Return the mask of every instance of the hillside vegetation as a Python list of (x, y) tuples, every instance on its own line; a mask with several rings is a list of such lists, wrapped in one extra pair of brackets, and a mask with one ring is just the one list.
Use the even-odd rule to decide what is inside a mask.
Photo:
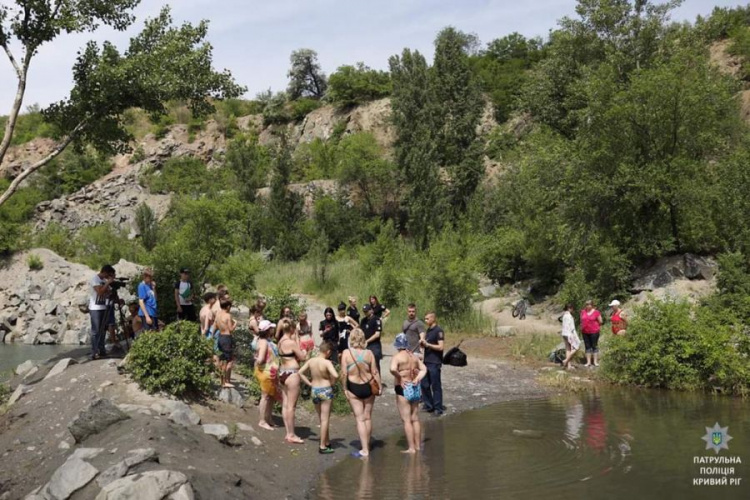
[[(589, 296), (601, 300), (627, 296), (633, 268), (669, 254), (733, 254), (732, 270), (746, 274), (750, 252), (750, 171), (750, 135), (741, 117), (739, 93), (745, 89), (750, 61), (750, 8), (716, 9), (710, 17), (679, 25), (668, 20), (672, 4), (598, 0), (578, 2), (574, 16), (563, 18), (547, 39), (529, 39), (515, 33), (485, 43), (450, 26), (436, 35), (434, 61), (409, 48), (389, 59), (389, 72), (374, 71), (363, 64), (345, 65), (328, 77), (321, 72), (315, 51), (303, 49), (292, 54), (288, 91), (261, 94), (252, 102), (232, 100), (217, 103), (216, 118), (229, 142), (219, 171), (191, 159), (172, 159), (143, 173), (141, 183), (153, 192), (175, 193), (168, 217), (159, 223), (143, 209), (140, 233), (149, 237), (133, 242), (117, 232), (96, 236), (117, 244), (90, 243), (90, 249), (112, 248), (106, 261), (126, 255), (156, 266), (161, 286), (168, 287), (178, 268), (189, 265), (199, 282), (225, 282), (245, 296), (252, 295), (263, 256), (278, 263), (303, 261), (322, 294), (343, 280), (363, 281), (389, 305), (419, 300), (421, 309), (433, 308), (452, 321), (471, 323), (471, 299), (481, 273), (502, 284), (532, 279), (533, 292), (580, 304)], [(65, 246), (73, 239), (53, 227), (31, 238), (23, 228), (36, 203), (75, 188), (102, 173), (99, 152), (86, 150), (71, 152), (0, 208), (1, 250), (10, 253), (32, 239), (66, 255), (87, 258)], [(324, 104), (344, 109), (389, 95), (396, 141), (389, 151), (368, 132), (345, 134), (346, 123), (336, 124), (327, 140), (317, 139), (296, 148), (289, 142), (290, 127)], [(155, 123), (139, 110), (127, 111), (126, 122), (132, 135), (161, 134), (176, 122), (198, 130), (205, 124), (177, 102)], [(287, 187), (293, 182), (321, 178), (337, 179), (339, 192), (318, 195), (306, 212), (302, 196)], [(732, 74), (711, 62), (710, 47), (722, 41), (742, 69)], [(240, 131), (235, 123), (243, 114), (260, 114), (261, 130)], [(31, 113), (19, 141), (49, 132)], [(485, 135), (480, 124), (488, 99), (500, 124)], [(746, 316), (726, 325), (725, 345), (738, 345), (736, 324), (747, 325)], [(732, 308), (737, 295), (724, 294), (711, 307)], [(329, 270), (339, 262), (346, 262), (347, 275), (332, 278)], [(499, 174), (488, 182), (486, 165), (498, 165)], [(258, 197), (258, 188), (270, 186), (268, 196)], [(260, 134), (273, 134), (274, 141), (260, 141)]]

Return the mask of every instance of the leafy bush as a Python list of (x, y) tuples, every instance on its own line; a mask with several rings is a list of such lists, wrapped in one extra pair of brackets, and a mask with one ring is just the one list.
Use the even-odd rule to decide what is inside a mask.
[(72, 258), (75, 253), (75, 244), (73, 235), (69, 229), (56, 222), (51, 222), (41, 231), (36, 234), (33, 240), (35, 247), (47, 248), (66, 258)]
[[(11, 198), (0, 207), (0, 255), (11, 253), (25, 246), (28, 229), (25, 225), (33, 215), (36, 205), (44, 199), (43, 193), (35, 188), (29, 187), (19, 189)], [(9, 183), (8, 179), (0, 178), (0, 193), (8, 187)]]
[(263, 262), (259, 255), (249, 250), (238, 250), (231, 255), (222, 263), (218, 267), (216, 271), (217, 282), (226, 284), (231, 292), (232, 299), (248, 300), (255, 295), (255, 277), (263, 266)]
[(249, 378), (252, 378), (252, 371), (254, 364), (254, 353), (251, 346), (254, 336), (253, 332), (244, 327), (239, 327), (232, 333), (232, 337), (235, 343), (235, 347), (234, 354), (237, 365), (243, 366), (246, 368), (245, 372)]
[(168, 160), (159, 171), (151, 169), (144, 173), (142, 177), (142, 183), (153, 193), (161, 193), (166, 194), (171, 192), (196, 196), (210, 192), (214, 192), (231, 186), (230, 170), (224, 169), (218, 169), (209, 171), (204, 162), (194, 157), (179, 157)]
[(524, 264), (523, 255), (525, 240), (523, 232), (516, 229), (505, 227), (500, 227), (489, 237), (482, 249), (481, 261), (484, 273), (492, 280), (497, 283), (512, 283), (521, 279)]
[[(46, 138), (55, 137), (59, 132), (56, 126), (45, 121), (38, 105), (33, 105), (28, 107), (25, 113), (19, 115), (16, 124), (12, 140), (10, 145), (18, 145), (23, 144), (37, 138)], [(7, 116), (0, 116), (0, 130), (4, 130), (7, 122)]]
[(372, 69), (360, 62), (356, 66), (346, 65), (339, 67), (330, 77), (327, 99), (341, 107), (347, 107), (386, 97), (392, 93), (392, 84), (389, 73)]
[(178, 322), (168, 326), (162, 332), (145, 332), (133, 344), (128, 356), (127, 369), (141, 388), (151, 393), (162, 392), (178, 397), (206, 395), (211, 389), (214, 366), (211, 360), (213, 353), (212, 342), (200, 336), (194, 323), (186, 322)]
[(264, 295), (267, 303), (264, 315), (273, 321), (275, 321), (279, 318), (284, 307), (290, 307), (296, 318), (300, 311), (305, 310), (305, 304), (297, 297), (292, 294), (291, 284), (287, 283), (282, 283), (271, 289)]
[(146, 250), (150, 251), (156, 246), (158, 234), (158, 224), (153, 210), (144, 202), (137, 207), (135, 214), (135, 223), (140, 235), (141, 241)]
[(265, 126), (275, 125), (279, 125), (287, 123), (292, 119), (286, 105), (287, 103), (287, 96), (285, 92), (278, 92), (267, 99), (263, 111), (263, 122)]
[(319, 100), (310, 98), (301, 98), (289, 103), (289, 114), (292, 120), (296, 121), (300, 121), (306, 117), (311, 112), (319, 108), (322, 104)]
[(133, 262), (141, 261), (141, 250), (134, 240), (129, 240), (127, 231), (119, 229), (110, 224), (103, 224), (82, 229), (75, 238), (75, 242), (73, 246), (73, 260), (84, 264), (94, 269), (100, 269), (103, 265), (117, 263), (121, 258)]
[(478, 281), (473, 262), (467, 256), (469, 243), (460, 234), (447, 229), (431, 246), (429, 252), (429, 285), (434, 307), (440, 315), (448, 317), (460, 315), (470, 310), (473, 296), (478, 287)]
[(29, 254), (27, 258), (27, 264), (30, 270), (34, 271), (43, 269), (44, 265), (43, 262), (39, 256), (35, 254)]
[(271, 157), (267, 148), (259, 144), (257, 135), (237, 136), (228, 145), (225, 157), (225, 168), (234, 173), (235, 178), (242, 180), (235, 185), (242, 200), (251, 203), (255, 202), (258, 188), (266, 187), (271, 163)]
[(99, 153), (90, 147), (81, 152), (71, 149), (67, 150), (40, 171), (33, 184), (42, 192), (45, 199), (55, 199), (73, 193), (99, 179), (111, 171), (112, 167), (112, 162), (106, 155)]
[(750, 394), (750, 341), (740, 324), (734, 323), (718, 309), (691, 305), (686, 302), (663, 301), (653, 300), (635, 311), (630, 322), (627, 335), (612, 338), (603, 361), (604, 375), (613, 382), (651, 387), (686, 390), (721, 388), (730, 393), (739, 394)]

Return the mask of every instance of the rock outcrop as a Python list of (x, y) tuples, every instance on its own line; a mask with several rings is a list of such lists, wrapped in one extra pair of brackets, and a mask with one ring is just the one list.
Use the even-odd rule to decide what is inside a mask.
[(662, 258), (652, 266), (646, 266), (636, 270), (631, 288), (632, 293), (655, 290), (667, 286), (679, 279), (698, 280), (712, 280), (717, 270), (717, 265), (713, 258), (687, 254)]
[(117, 422), (130, 418), (128, 415), (118, 408), (109, 399), (97, 399), (80, 411), (77, 417), (69, 423), (68, 428), (76, 443), (79, 443), (90, 436), (101, 432)]
[[(69, 262), (52, 251), (45, 249), (34, 249), (14, 255), (0, 270), (0, 338), (5, 342), (22, 342), (26, 344), (71, 344), (75, 345), (88, 343), (90, 334), (90, 316), (80, 311), (77, 304), (87, 301), (89, 280), (96, 272), (84, 265)], [(120, 276), (134, 276), (135, 265), (124, 260), (114, 265)], [(37, 256), (42, 260), (43, 268), (35, 271), (29, 269), (27, 258), (30, 253)], [(132, 297), (126, 290), (120, 290), (120, 297), (127, 301)]]

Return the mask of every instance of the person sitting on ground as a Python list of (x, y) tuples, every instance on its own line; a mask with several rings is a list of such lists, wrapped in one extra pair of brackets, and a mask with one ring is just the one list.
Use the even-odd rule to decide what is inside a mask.
[(628, 321), (627, 316), (624, 310), (622, 309), (620, 301), (615, 299), (611, 301), (609, 305), (613, 310), (611, 318), (611, 325), (612, 331), (614, 335), (622, 335), (626, 334), (626, 332)]
[(308, 319), (308, 314), (304, 310), (299, 313), (299, 321), (297, 325), (297, 333), (299, 341), (300, 349), (307, 352), (309, 356), (313, 351), (315, 347), (313, 336), (312, 326)]
[(430, 413), (434, 412), (435, 416), (442, 416), (444, 412), (441, 373), (443, 361), (444, 343), (444, 332), (438, 324), (435, 312), (429, 311), (425, 317), (425, 322), (427, 329), (420, 342), (424, 350), (424, 363), (427, 367), (427, 376), (423, 378), (421, 383), (423, 407), (424, 410)]
[(128, 322), (126, 335), (130, 338), (137, 339), (143, 329), (143, 322), (142, 318), (138, 314), (139, 309), (139, 305), (137, 301), (133, 301), (128, 304), (128, 308), (130, 315), (129, 321)]
[(143, 272), (143, 280), (138, 286), (137, 293), (140, 309), (139, 314), (144, 321), (143, 330), (158, 330), (159, 328), (156, 288), (156, 283), (154, 279), (154, 274), (152, 270), (147, 268)]
[(174, 284), (174, 294), (178, 320), (184, 320), (194, 322), (196, 321), (195, 308), (193, 303), (194, 295), (194, 290), (192, 282), (190, 280), (190, 272), (188, 268), (182, 268), (180, 271), (180, 279)]
[(562, 366), (564, 369), (573, 368), (570, 362), (580, 347), (580, 340), (576, 332), (574, 319), (572, 313), (574, 312), (575, 308), (574, 304), (568, 303), (565, 307), (565, 311), (562, 317), (562, 329), (561, 333), (565, 344), (566, 353), (566, 357), (563, 361)]
[[(301, 367), (299, 372), (301, 380), (312, 389), (312, 400), (320, 421), (320, 437), (319, 454), (329, 454), (334, 452), (330, 445), (329, 432), (329, 422), (331, 406), (334, 395), (333, 387), (339, 376), (334, 366), (328, 358), (332, 351), (329, 343), (323, 342), (319, 348), (319, 355), (309, 360)], [(304, 375), (309, 370), (312, 382)]]
[(220, 305), (221, 309), (216, 319), (215, 323), (217, 334), (217, 340), (219, 367), (222, 388), (235, 388), (231, 381), (231, 374), (234, 358), (234, 345), (232, 333), (237, 327), (237, 321), (231, 315), (232, 301), (226, 298), (220, 301)]
[(217, 295), (213, 292), (209, 292), (203, 295), (204, 306), (201, 308), (199, 316), (200, 322), (200, 331), (202, 336), (208, 338), (212, 329), (213, 323), (213, 314), (212, 309), (217, 300)]
[(259, 404), (259, 427), (268, 430), (274, 430), (271, 418), (274, 402), (280, 400), (280, 393), (278, 385), (279, 353), (275, 344), (269, 340), (277, 325), (267, 320), (261, 320), (258, 325), (259, 331), (256, 341), (254, 374), (261, 390), (261, 398)]
[(369, 303), (373, 310), (375, 316), (382, 320), (387, 319), (390, 315), (390, 311), (387, 307), (380, 303), (376, 295), (371, 295), (369, 298)]
[(409, 340), (405, 334), (401, 333), (395, 338), (394, 347), (399, 351), (391, 360), (390, 371), (394, 377), (395, 382), (396, 404), (404, 426), (408, 448), (402, 453), (415, 453), (421, 449), (421, 425), (419, 417), (419, 405), (421, 398), (421, 390), (420, 385), (427, 372), (427, 366), (409, 349)]
[(344, 382), (345, 393), (356, 419), (357, 430), (362, 450), (352, 453), (356, 458), (364, 458), (369, 456), (370, 440), (372, 433), (372, 414), (375, 396), (380, 394), (373, 394), (371, 382), (376, 381), (382, 393), (382, 383), (380, 373), (377, 367), (374, 354), (366, 348), (365, 333), (360, 329), (356, 329), (351, 332), (349, 340), (349, 349), (343, 352), (341, 358), (341, 376)]
[(296, 326), (290, 319), (284, 318), (281, 323), (282, 336), (278, 344), (280, 361), (279, 382), (281, 387), (283, 399), (282, 408), (282, 414), (286, 432), (285, 441), (290, 444), (299, 444), (304, 442), (295, 432), (295, 415), (297, 402), (300, 394), (300, 378), (299, 374), (300, 362), (306, 360), (306, 353), (301, 350), (296, 339)]

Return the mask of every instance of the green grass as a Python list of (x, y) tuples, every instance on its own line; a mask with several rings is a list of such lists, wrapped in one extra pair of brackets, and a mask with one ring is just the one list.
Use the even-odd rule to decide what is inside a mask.
[(526, 358), (541, 361), (548, 361), (550, 352), (561, 342), (561, 337), (555, 334), (539, 333), (533, 333), (529, 335), (521, 335), (514, 337), (511, 347), (511, 353), (514, 357), (521, 358)]
[[(358, 260), (347, 256), (340, 256), (330, 262), (327, 273), (329, 277), (324, 284), (314, 278), (312, 265), (305, 261), (288, 263), (268, 262), (256, 278), (257, 289), (262, 293), (275, 288), (281, 283), (287, 283), (293, 292), (311, 295), (324, 304), (335, 308), (342, 301), (348, 305), (348, 296), (357, 296), (360, 311), (371, 294), (376, 294), (379, 287), (374, 278), (363, 273)], [(432, 305), (426, 290), (415, 283), (405, 279), (403, 297), (399, 304), (385, 304), (391, 311), (391, 317), (384, 322), (384, 332), (386, 337), (391, 338), (401, 331), (402, 322), (406, 317), (407, 304), (413, 302), (417, 304), (419, 316), (423, 315)], [(495, 321), (477, 311), (471, 311), (453, 319), (439, 318), (444, 328), (454, 335), (469, 336), (488, 335), (494, 330)]]

